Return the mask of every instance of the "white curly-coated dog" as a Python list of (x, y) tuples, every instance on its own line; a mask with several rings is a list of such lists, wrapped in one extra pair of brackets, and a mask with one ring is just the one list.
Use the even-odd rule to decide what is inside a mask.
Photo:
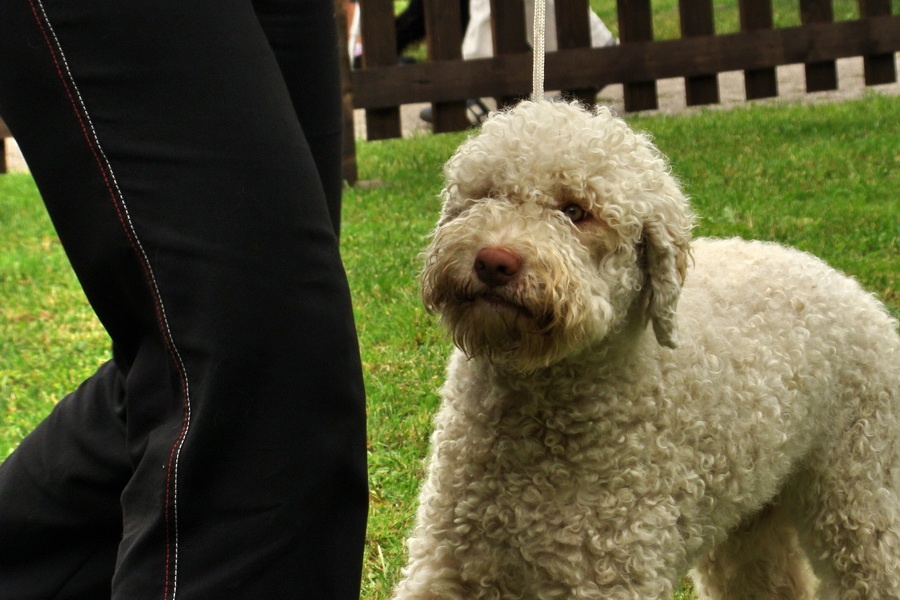
[(900, 341), (895, 320), (855, 282), (810, 255), (771, 243), (700, 239), (690, 242), (693, 214), (666, 160), (646, 136), (635, 132), (606, 109), (527, 101), (494, 116), (446, 163), (443, 211), (426, 255), (422, 281), (425, 306), (439, 313), (458, 347), (450, 362), (407, 565), (396, 600), (553, 599), (668, 599), (691, 567), (701, 595), (729, 599), (833, 598), (900, 599)]

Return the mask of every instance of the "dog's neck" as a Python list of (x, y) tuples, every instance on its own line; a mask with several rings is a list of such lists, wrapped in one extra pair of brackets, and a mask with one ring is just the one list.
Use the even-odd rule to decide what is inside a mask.
[[(482, 357), (467, 358), (459, 352), (453, 381), (466, 381), (467, 393), (450, 395), (458, 404), (456, 408), (477, 420), (486, 420), (497, 423), (526, 418), (542, 422), (561, 419), (567, 422), (601, 420), (622, 409), (615, 401), (615, 389), (627, 381), (637, 390), (647, 383), (642, 377), (644, 366), (635, 353), (640, 354), (637, 346), (642, 343), (656, 344), (652, 331), (647, 330), (644, 340), (632, 340), (627, 344), (616, 346), (610, 343), (572, 355), (551, 365), (526, 372), (517, 371), (493, 363)], [(591, 377), (585, 378), (585, 372), (591, 373)]]
[(479, 363), (480, 369), (496, 383), (512, 389), (540, 389), (544, 383), (553, 386), (553, 382), (582, 379), (585, 371), (591, 372), (593, 381), (600, 382), (607, 380), (621, 381), (626, 373), (638, 367), (639, 347), (645, 344), (656, 344), (652, 331), (645, 320), (634, 320), (621, 329), (604, 338), (580, 349), (551, 364), (527, 370), (519, 369), (515, 366), (481, 357), (470, 359)]

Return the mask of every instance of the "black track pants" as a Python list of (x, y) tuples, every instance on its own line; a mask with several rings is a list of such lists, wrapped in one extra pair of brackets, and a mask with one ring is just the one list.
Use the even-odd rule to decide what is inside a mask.
[(59, 405), (0, 467), (0, 599), (322, 599), (355, 600), (358, 596), (367, 504), (364, 394), (349, 295), (335, 236), (340, 196), (340, 105), (332, 0), (0, 0), (0, 112), (21, 146), (64, 247), (91, 304), (113, 340), (115, 357)]

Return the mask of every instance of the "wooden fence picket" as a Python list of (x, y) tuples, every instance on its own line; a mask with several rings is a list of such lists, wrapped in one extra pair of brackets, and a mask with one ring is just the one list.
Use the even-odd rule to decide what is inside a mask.
[[(838, 87), (836, 62), (833, 60), (805, 64), (806, 92), (812, 92), (834, 90)], [(833, 10), (831, 0), (800, 0), (800, 12), (802, 24), (815, 23), (833, 23)]]
[[(617, 0), (620, 42), (623, 46), (633, 44), (637, 47), (646, 47), (653, 43), (652, 15), (650, 0)], [(625, 111), (631, 111), (652, 110), (658, 108), (658, 101), (656, 80), (627, 82), (624, 86), (624, 95)]]
[[(739, 0), (739, 7), (741, 30), (746, 31), (769, 30), (773, 29), (773, 17), (771, 0)], [(744, 70), (746, 97), (749, 100), (773, 97), (778, 95), (777, 79), (775, 68), (772, 66), (763, 68), (749, 68)]]
[[(679, 0), (679, 9), (682, 37), (691, 37), (709, 36), (715, 34), (713, 9), (712, 0)], [(696, 75), (685, 78), (686, 105), (693, 106), (719, 103), (720, 99), (717, 74), (713, 73), (708, 75)]]
[[(885, 52), (872, 52), (864, 55), (864, 77), (867, 86), (896, 82), (897, 78), (894, 57), (897, 47), (892, 50)], [(860, 18), (891, 16), (891, 0), (858, 0)]]

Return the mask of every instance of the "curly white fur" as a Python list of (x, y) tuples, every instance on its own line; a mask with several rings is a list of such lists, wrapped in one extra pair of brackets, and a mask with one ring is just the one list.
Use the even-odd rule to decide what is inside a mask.
[[(692, 566), (700, 592), (719, 598), (900, 599), (900, 335), (884, 308), (853, 281), (808, 254), (769, 243), (734, 240), (690, 240), (693, 214), (666, 162), (650, 141), (602, 108), (590, 112), (566, 103), (526, 102), (496, 115), (447, 162), (443, 212), (424, 260), (423, 301), (441, 316), (459, 348), (450, 361), (405, 577), (396, 591), (396, 600), (555, 599), (664, 599)], [(483, 257), (503, 278), (488, 279), (473, 266)]]

